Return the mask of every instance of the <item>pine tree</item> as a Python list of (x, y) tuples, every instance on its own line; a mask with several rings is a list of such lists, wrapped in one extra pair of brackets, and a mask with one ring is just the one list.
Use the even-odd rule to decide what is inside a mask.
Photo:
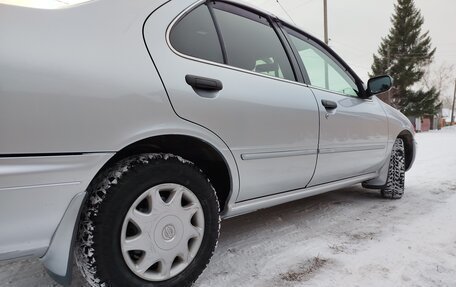
[(374, 76), (388, 74), (393, 77), (395, 88), (391, 98), (391, 104), (395, 107), (399, 109), (407, 115), (420, 116), (427, 114), (435, 114), (440, 106), (439, 99), (439, 91), (434, 88), (432, 88), (427, 91), (415, 91), (411, 88), (424, 77), (426, 67), (432, 62), (436, 49), (432, 47), (429, 31), (422, 33), (422, 27), (424, 20), (419, 9), (416, 8), (413, 0), (400, 0), (394, 5), (395, 10), (391, 19), (392, 25), (388, 35), (382, 41), (378, 50), (378, 55), (374, 54), (373, 59), (372, 72), (369, 76)]
[(427, 91), (420, 90), (415, 92), (416, 91), (409, 91), (407, 95), (403, 102), (403, 110), (402, 108), (403, 113), (409, 116), (414, 116), (419, 117), (425, 115), (435, 115), (436, 111), (440, 110), (441, 106), (441, 102), (439, 100), (439, 92), (433, 87)]

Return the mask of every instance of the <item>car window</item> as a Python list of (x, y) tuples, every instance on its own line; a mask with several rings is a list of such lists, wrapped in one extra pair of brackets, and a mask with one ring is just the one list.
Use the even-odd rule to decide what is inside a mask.
[(278, 36), (270, 24), (267, 19), (258, 15), (242, 10), (242, 16), (220, 9), (220, 6), (228, 7), (225, 3), (224, 5), (216, 5), (214, 12), (216, 20), (220, 28), (221, 35), (226, 49), (227, 61), (229, 65), (267, 75), (290, 80), (295, 80), (293, 70), (284, 48)]
[(178, 22), (173, 28), (170, 34), (170, 41), (172, 46), (178, 51), (184, 54), (198, 58), (220, 63), (224, 63), (222, 50), (215, 26), (208, 8), (206, 5), (201, 5), (192, 11)]
[(336, 62), (319, 49), (308, 42), (301, 39), (291, 34), (289, 34), (293, 45), (295, 46), (303, 63), (310, 80), (310, 85), (350, 96), (358, 96), (358, 89), (356, 84), (340, 67)]

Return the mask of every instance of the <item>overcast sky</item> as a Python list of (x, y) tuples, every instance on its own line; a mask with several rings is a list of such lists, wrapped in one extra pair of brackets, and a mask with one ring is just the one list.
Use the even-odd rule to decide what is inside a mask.
[[(394, 10), (394, 4), (398, 0), (328, 0), (328, 10), (330, 46), (354, 69), (363, 80), (367, 80), (372, 62), (372, 54), (377, 51), (382, 37), (386, 36), (391, 26), (390, 18)], [(420, 10), (425, 20), (424, 31), (429, 30), (433, 46), (437, 48), (434, 67), (439, 67), (443, 62), (456, 65), (456, 0), (415, 0), (415, 4)], [(279, 0), (297, 25), (318, 38), (323, 39), (323, 0)], [(284, 19), (289, 19), (275, 0), (242, 0), (271, 12)], [(452, 93), (454, 87), (448, 87), (445, 93)]]

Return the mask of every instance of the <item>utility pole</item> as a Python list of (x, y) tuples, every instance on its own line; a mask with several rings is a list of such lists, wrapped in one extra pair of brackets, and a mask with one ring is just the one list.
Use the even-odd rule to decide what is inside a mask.
[(454, 112), (455, 108), (456, 92), (456, 78), (455, 80), (455, 87), (453, 99), (451, 114), (451, 120), (450, 125), (452, 125), (454, 121)]
[(329, 44), (328, 29), (328, 25), (327, 8), (327, 0), (324, 0), (324, 41), (327, 46)]
[[(328, 29), (327, 4), (327, 0), (323, 0), (324, 2), (324, 41), (326, 45), (329, 45)], [(329, 90), (329, 79), (328, 64), (325, 60), (325, 88)]]

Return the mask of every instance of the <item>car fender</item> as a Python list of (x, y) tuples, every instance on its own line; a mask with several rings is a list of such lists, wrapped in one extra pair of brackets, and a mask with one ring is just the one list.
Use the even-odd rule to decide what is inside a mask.
[(387, 117), (388, 125), (388, 136), (387, 153), (384, 161), (379, 171), (378, 172), (379, 176), (371, 180), (364, 182), (363, 186), (367, 188), (380, 189), (384, 187), (386, 183), (388, 174), (388, 170), (392, 149), (395, 141), (398, 137), (411, 136), (411, 143), (407, 143), (411, 145), (411, 152), (408, 167), (407, 165), (407, 170), (409, 170), (413, 164), (415, 158), (416, 152), (416, 142), (414, 138), (415, 132), (412, 124), (409, 119), (398, 110), (383, 102), (379, 100), (379, 102), (383, 108)]

